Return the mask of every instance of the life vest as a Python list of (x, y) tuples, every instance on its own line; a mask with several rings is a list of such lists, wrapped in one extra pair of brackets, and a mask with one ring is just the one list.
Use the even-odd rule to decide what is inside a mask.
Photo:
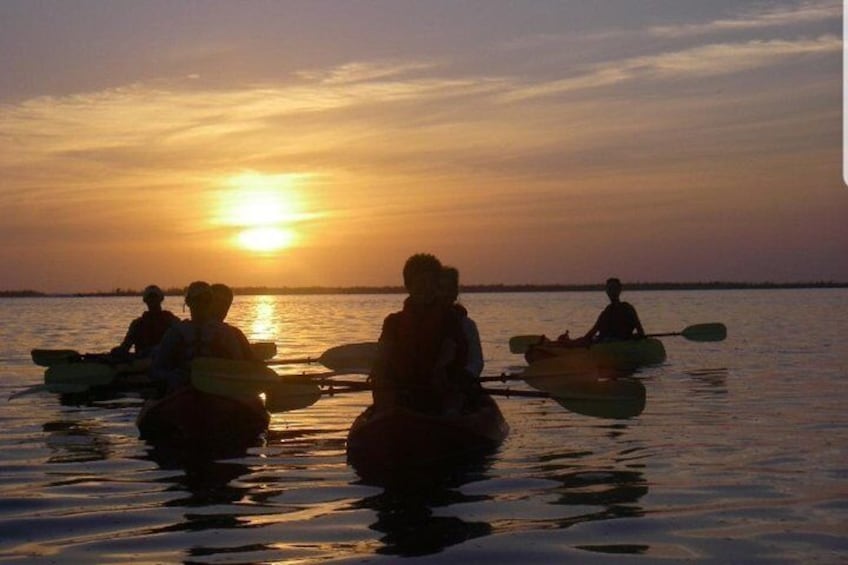
[(613, 302), (608, 305), (600, 315), (598, 333), (598, 340), (615, 340), (630, 339), (637, 326), (635, 310), (632, 305), (626, 302)]
[(440, 371), (444, 371), (448, 377), (461, 371), (467, 362), (468, 345), (462, 329), (459, 313), (453, 307), (438, 305), (419, 305), (407, 300), (402, 311), (391, 314), (385, 319), (380, 340), (386, 346), (386, 377), (396, 385), (418, 387), (429, 387)]
[(148, 311), (144, 312), (142, 316), (136, 319), (135, 330), (133, 338), (136, 353), (140, 356), (143, 356), (150, 352), (152, 348), (159, 344), (166, 331), (179, 320), (174, 314), (166, 310), (156, 312)]
[(209, 321), (202, 325), (192, 322), (182, 322), (179, 326), (185, 349), (186, 358), (191, 359), (198, 357), (210, 357), (230, 359), (243, 359), (243, 352), (241, 345), (227, 326), (223, 322), (215, 321)]

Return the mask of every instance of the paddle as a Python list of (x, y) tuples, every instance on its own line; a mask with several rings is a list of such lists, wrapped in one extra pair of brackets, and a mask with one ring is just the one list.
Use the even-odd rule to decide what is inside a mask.
[(201, 357), (193, 360), (191, 364), (191, 379), (193, 386), (204, 392), (237, 398), (264, 394), (266, 407), (269, 412), (283, 412), (307, 407), (317, 402), (322, 393), (316, 381), (304, 376), (282, 377), (265, 365), (255, 362)]
[[(721, 341), (725, 339), (727, 334), (726, 326), (721, 323), (703, 323), (689, 326), (678, 332), (672, 332), (649, 334), (645, 335), (652, 338), (674, 336), (682, 336), (687, 339), (693, 341), (706, 342)], [(517, 335), (510, 338), (509, 343), (510, 352), (516, 354), (524, 354), (532, 346), (540, 343), (544, 340), (544, 335), (538, 335), (529, 334), (525, 335)]]
[(249, 344), (255, 358), (265, 360), (270, 360), (277, 352), (277, 346), (275, 342), (253, 342)]
[(318, 363), (332, 370), (354, 373), (360, 372), (367, 373), (375, 360), (377, 354), (378, 346), (377, 342), (363, 342), (336, 346), (327, 350), (318, 357), (307, 357), (283, 359), (272, 359), (265, 362), (269, 365), (302, 364)]
[(30, 351), (34, 364), (41, 366), (48, 367), (54, 364), (61, 363), (67, 363), (73, 361), (79, 360), (83, 357), (78, 351), (67, 349), (34, 349)]
[[(541, 391), (534, 391), (503, 389), (482, 388), (483, 392), (490, 395), (511, 397), (509, 396), (539, 398), (552, 398), (551, 394)], [(331, 387), (341, 386), (353, 391), (368, 391), (373, 390), (373, 386), (369, 383), (360, 381), (328, 379), (326, 382), (320, 382), (321, 386)]]
[[(68, 349), (47, 349), (37, 348), (31, 350), (31, 355), (33, 362), (37, 365), (47, 367), (58, 364), (74, 362), (85, 360), (88, 358), (96, 358), (101, 361), (110, 355), (106, 353), (84, 354), (76, 350)], [(256, 359), (269, 360), (277, 353), (277, 347), (275, 342), (252, 342), (250, 347)]]

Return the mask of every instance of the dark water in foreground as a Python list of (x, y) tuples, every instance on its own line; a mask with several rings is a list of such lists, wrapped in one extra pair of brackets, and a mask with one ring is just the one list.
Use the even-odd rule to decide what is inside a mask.
[[(547, 399), (498, 398), (513, 431), (500, 450), (486, 459), (444, 471), (427, 484), (401, 489), (366, 484), (346, 462), (344, 440), (351, 421), (369, 403), (367, 394), (354, 393), (325, 398), (307, 409), (274, 415), (266, 443), (236, 453), (177, 453), (141, 442), (133, 422), (142, 399), (134, 394), (62, 404), (57, 396), (41, 392), (7, 402), (8, 395), (42, 381), (42, 371), (29, 362), (31, 347), (103, 350), (116, 343), (143, 305), (133, 298), (1, 299), (0, 317), (0, 561), (117, 563), (200, 562), (205, 563), (394, 561), (404, 556), (439, 562), (488, 563), (558, 562), (595, 563), (693, 561), (764, 563), (848, 562), (848, 419), (845, 408), (848, 371), (848, 290), (815, 290), (632, 292), (625, 297), (637, 306), (649, 332), (675, 331), (694, 323), (720, 321), (728, 325), (729, 339), (720, 343), (698, 343), (666, 337), (667, 363), (638, 373), (647, 393), (644, 412), (626, 420), (580, 414)], [(376, 339), (382, 315), (398, 307), (400, 296), (240, 297), (231, 316), (253, 340), (276, 340), (282, 356), (317, 354), (336, 344)], [(506, 349), (510, 335), (586, 329), (605, 300), (599, 293), (473, 294), (464, 299), (481, 330), (489, 375), (523, 364)], [(165, 304), (178, 312), (175, 298)]]

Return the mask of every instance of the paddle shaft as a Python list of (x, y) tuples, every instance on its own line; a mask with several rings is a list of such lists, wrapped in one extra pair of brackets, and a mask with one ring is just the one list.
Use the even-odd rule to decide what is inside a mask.
[[(551, 394), (541, 391), (531, 391), (504, 389), (482, 388), (482, 392), (490, 395), (511, 397), (510, 396), (534, 398), (552, 398)], [(328, 380), (324, 383), (320, 383), (320, 385), (329, 387), (330, 391), (333, 391), (335, 387), (342, 387), (342, 392), (361, 391), (366, 391), (373, 390), (373, 386), (369, 383), (359, 381), (339, 380)]]

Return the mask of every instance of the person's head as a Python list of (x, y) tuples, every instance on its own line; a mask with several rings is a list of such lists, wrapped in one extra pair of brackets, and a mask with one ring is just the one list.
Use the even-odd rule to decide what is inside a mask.
[(611, 300), (618, 300), (620, 296), (622, 289), (622, 284), (618, 278), (609, 278), (606, 282), (606, 293)]
[(419, 253), (409, 257), (404, 266), (403, 271), (404, 286), (414, 301), (421, 303), (430, 303), (438, 299), (440, 277), (442, 268), (440, 261), (432, 254)]
[(143, 302), (147, 305), (149, 309), (155, 309), (160, 307), (164, 299), (164, 292), (156, 285), (149, 285), (143, 290), (142, 297)]
[(222, 283), (216, 283), (211, 285), (212, 298), (211, 311), (212, 318), (223, 321), (226, 317), (234, 298), (234, 294), (230, 287)]
[(211, 286), (207, 283), (203, 281), (195, 281), (190, 284), (187, 289), (185, 299), (185, 303), (189, 306), (192, 320), (205, 320), (209, 318), (211, 314), (212, 294)]
[(459, 292), (459, 273), (457, 268), (450, 266), (446, 266), (442, 268), (440, 275), (440, 294), (447, 304), (453, 304), (457, 300)]

